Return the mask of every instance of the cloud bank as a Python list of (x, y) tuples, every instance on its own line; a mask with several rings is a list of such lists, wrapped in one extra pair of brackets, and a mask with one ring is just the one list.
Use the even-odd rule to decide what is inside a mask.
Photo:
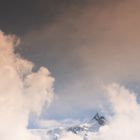
[(6, 35), (2, 32), (0, 30), (0, 139), (5, 140), (38, 140), (38, 138), (32, 135), (27, 129), (30, 113), (34, 113), (38, 115), (40, 115), (42, 109), (45, 104), (49, 104), (52, 101), (53, 97), (53, 87), (52, 89), (54, 78), (51, 77), (49, 72), (47, 68), (43, 67), (40, 68), (37, 72), (33, 72), (33, 70), (34, 64), (25, 59), (20, 57), (20, 55), (15, 53), (15, 49), (19, 43), (19, 39), (18, 39), (14, 36), (10, 35)]

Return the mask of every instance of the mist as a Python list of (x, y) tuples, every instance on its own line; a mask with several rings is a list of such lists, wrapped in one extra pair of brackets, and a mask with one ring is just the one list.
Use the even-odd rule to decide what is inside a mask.
[[(102, 93), (99, 89), (99, 84), (106, 84), (114, 82), (122, 84), (131, 90), (136, 91), (139, 95), (139, 82), (140, 84), (139, 73), (140, 68), (139, 64), (140, 54), (139, 56), (140, 48), (139, 37), (140, 33), (139, 26), (140, 23), (139, 18), (139, 8), (140, 2), (137, 0), (124, 0), (120, 1), (108, 0), (106, 1), (102, 0), (98, 2), (88, 0), (86, 4), (67, 5), (68, 8), (62, 6), (63, 13), (56, 15), (53, 22), (48, 24), (47, 21), (41, 27), (29, 32), (22, 37), (21, 47), (22, 49), (22, 55), (32, 61), (38, 66), (47, 66), (54, 75), (56, 80), (55, 85), (55, 91), (59, 96), (59, 100), (52, 104), (51, 108), (49, 109), (49, 113), (44, 113), (44, 117), (53, 118), (53, 116), (58, 116), (58, 118), (69, 117), (79, 118), (79, 117), (73, 109), (73, 107), (68, 103), (73, 102), (73, 106), (83, 115), (83, 111), (90, 109), (92, 111), (100, 105), (102, 99)], [(57, 111), (56, 106), (61, 111)], [(72, 111), (73, 113), (67, 113)]]

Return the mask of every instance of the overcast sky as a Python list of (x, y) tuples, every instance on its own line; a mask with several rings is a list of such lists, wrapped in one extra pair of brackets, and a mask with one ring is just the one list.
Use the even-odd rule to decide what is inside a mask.
[(98, 87), (98, 85), (116, 82), (124, 85), (130, 89), (139, 93), (140, 76), (139, 72), (140, 68), (139, 62), (140, 58), (140, 38), (139, 40), (140, 32), (140, 12), (139, 8), (140, 4), (139, 0), (62, 0), (14, 0), (10, 1), (6, 0), (2, 0), (0, 6), (0, 29), (5, 32), (15, 34), (21, 38), (21, 48), (17, 50), (22, 56), (34, 62), (36, 65), (35, 69), (41, 66), (46, 66), (50, 71), (55, 79), (54, 90), (57, 97), (48, 110), (44, 110), (42, 114), (43, 118), (55, 119), (72, 118), (84, 118), (88, 113), (90, 116), (97, 106), (99, 106), (102, 101), (102, 94)]

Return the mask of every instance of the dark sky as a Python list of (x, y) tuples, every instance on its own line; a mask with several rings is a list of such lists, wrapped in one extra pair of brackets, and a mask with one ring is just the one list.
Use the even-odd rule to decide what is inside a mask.
[[(0, 3), (0, 18), (1, 16), (0, 24), (1, 30), (3, 30), (6, 32), (15, 33), (19, 35), (25, 34), (25, 33), (33, 30), (37, 28), (41, 28), (42, 25), (46, 24), (50, 24), (55, 22), (59, 16), (61, 16), (67, 13), (68, 12), (75, 10), (77, 13), (74, 14), (80, 14), (79, 12), (83, 9), (92, 4), (93, 8), (102, 7), (104, 7), (108, 5), (113, 4), (113, 5), (116, 3), (115, 0), (1, 0)], [(118, 0), (117, 3), (120, 1), (121, 0)]]
[(74, 6), (82, 8), (86, 4), (89, 2), (85, 0), (72, 0), (74, 1), (68, 0), (1, 0), (0, 5), (0, 18), (1, 16), (0, 24), (1, 30), (3, 30), (6, 32), (15, 33), (19, 35), (21, 35), (29, 31), (31, 31), (37, 28), (39, 28), (43, 25), (46, 24), (50, 24), (55, 21), (55, 20), (58, 16), (62, 15), (69, 10), (70, 7)]

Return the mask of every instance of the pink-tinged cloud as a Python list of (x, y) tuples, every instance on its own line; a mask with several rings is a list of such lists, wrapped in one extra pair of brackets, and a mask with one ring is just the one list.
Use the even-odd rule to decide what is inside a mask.
[(2, 32), (0, 32), (0, 125), (0, 138), (3, 140), (38, 140), (38, 138), (34, 136), (27, 130), (29, 115), (30, 113), (34, 113), (38, 115), (41, 113), (43, 105), (46, 103), (49, 104), (53, 98), (53, 87), (52, 89), (54, 78), (51, 77), (49, 72), (46, 67), (42, 67), (36, 72), (31, 71), (33, 67), (33, 63), (28, 61), (29, 60), (24, 59), (18, 54), (15, 53), (15, 48), (17, 44), (18, 38), (17, 40), (15, 36), (10, 35), (6, 35)]

